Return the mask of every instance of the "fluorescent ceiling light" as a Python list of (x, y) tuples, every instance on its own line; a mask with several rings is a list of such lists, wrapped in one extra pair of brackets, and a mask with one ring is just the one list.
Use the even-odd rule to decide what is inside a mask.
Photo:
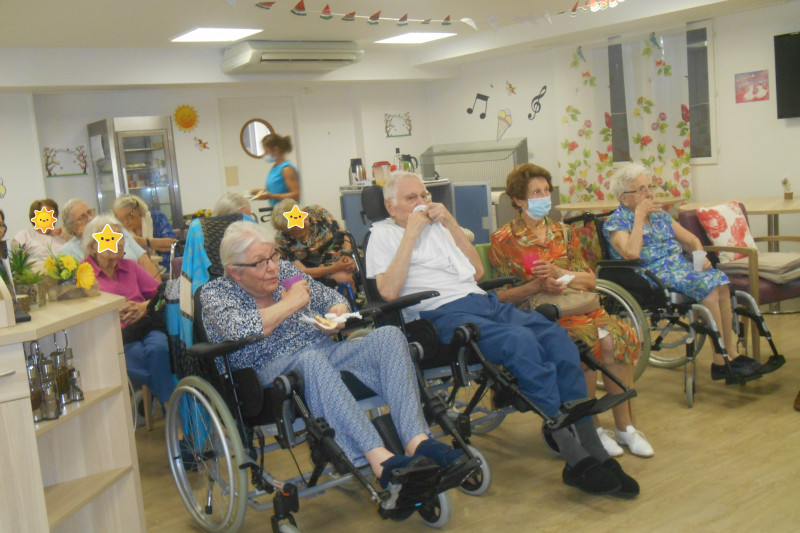
[(420, 44), (457, 35), (456, 33), (419, 33), (411, 32), (409, 33), (403, 34), (393, 37), (377, 41), (378, 44)]
[(260, 29), (227, 28), (197, 28), (172, 39), (172, 42), (226, 42), (235, 41), (252, 35), (264, 31)]

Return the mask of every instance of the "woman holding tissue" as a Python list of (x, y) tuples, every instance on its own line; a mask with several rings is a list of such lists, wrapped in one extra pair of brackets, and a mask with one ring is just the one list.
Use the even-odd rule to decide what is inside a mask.
[[(567, 287), (585, 291), (595, 291), (596, 276), (583, 258), (577, 238), (571, 227), (546, 218), (551, 206), (552, 179), (548, 170), (533, 164), (521, 164), (507, 178), (506, 192), (519, 213), (516, 218), (492, 234), (489, 258), (499, 275), (514, 275), (526, 280), (524, 284), (498, 293), (499, 300), (513, 303), (523, 309), (530, 310), (536, 306), (536, 297), (542, 293), (559, 294)], [(639, 357), (639, 343), (635, 331), (629, 326), (608, 315), (602, 307), (588, 313), (562, 317), (559, 321), (573, 339), (582, 341), (592, 348), (594, 356), (599, 360), (626, 385), (632, 385), (633, 365)], [(633, 426), (630, 401), (613, 408), (616, 441), (601, 425), (595, 416), (595, 426), (600, 439), (610, 456), (622, 456), (623, 450), (618, 444), (627, 445), (631, 453), (643, 457), (651, 457), (654, 452), (644, 435)], [(586, 369), (585, 376), (589, 395), (594, 397), (596, 386), (596, 372)], [(604, 383), (608, 393), (618, 393), (623, 390), (604, 374)]]
[[(722, 333), (724, 345), (730, 354), (732, 372), (737, 375), (750, 375), (759, 372), (761, 365), (753, 359), (742, 355), (736, 357), (736, 337), (732, 329), (732, 313), (729, 280), (723, 272), (711, 268), (710, 260), (699, 255), (695, 266), (683, 256), (683, 252), (702, 252), (702, 244), (698, 238), (679, 224), (654, 201), (651, 177), (646, 168), (639, 164), (632, 163), (621, 166), (612, 176), (612, 191), (620, 200), (620, 206), (605, 222), (603, 233), (611, 245), (611, 253), (617, 259), (642, 259), (643, 267), (651, 271), (668, 287), (699, 301), (708, 308)], [(722, 356), (716, 352), (711, 368), (712, 380), (724, 379), (727, 374)]]

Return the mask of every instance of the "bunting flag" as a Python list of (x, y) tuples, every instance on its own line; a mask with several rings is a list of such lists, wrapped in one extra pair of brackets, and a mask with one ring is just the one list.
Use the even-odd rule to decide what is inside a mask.
[(368, 23), (372, 25), (376, 25), (379, 23), (381, 10), (379, 10), (371, 16), (370, 17), (369, 16)]
[(300, 0), (296, 5), (291, 11), (294, 14), (300, 16), (306, 16), (306, 9), (304, 4), (304, 0)]
[(443, 26), (447, 26), (451, 25), (450, 15), (447, 15), (443, 21), (442, 20), (442, 24)]
[(274, 1), (271, 1), (267, 2), (260, 2), (256, 3), (256, 6), (265, 9), (269, 10), (276, 2)]
[(320, 18), (323, 20), (331, 20), (333, 17), (330, 8), (328, 4), (327, 3), (325, 7), (320, 14)]
[(350, 22), (355, 20), (356, 12), (354, 11), (349, 13), (348, 13), (341, 18), (343, 19), (341, 20)]
[(406, 12), (405, 14), (401, 16), (397, 23), (397, 26), (407, 26), (408, 24), (408, 15)]
[(426, 24), (426, 25), (431, 23), (431, 19), (426, 19), (422, 21), (421, 24)]

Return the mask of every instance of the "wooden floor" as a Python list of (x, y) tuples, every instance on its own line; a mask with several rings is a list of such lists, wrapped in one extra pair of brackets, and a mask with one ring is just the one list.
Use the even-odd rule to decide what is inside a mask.
[[(490, 462), (493, 482), (487, 493), (475, 499), (456, 490), (451, 491), (452, 517), (445, 531), (540, 531), (607, 532), (744, 531), (785, 532), (800, 530), (800, 509), (796, 497), (800, 491), (800, 414), (791, 407), (800, 385), (800, 315), (768, 316), (768, 324), (788, 362), (780, 371), (742, 387), (710, 381), (710, 349), (705, 347), (698, 365), (698, 389), (694, 408), (687, 408), (683, 387), (683, 369), (665, 370), (649, 367), (637, 384), (637, 424), (655, 448), (655, 457), (644, 460), (627, 454), (620, 461), (624, 469), (638, 480), (643, 491), (637, 499), (629, 501), (606, 496), (590, 496), (561, 483), (562, 461), (549, 453), (540, 438), (540, 420), (529, 413), (512, 415), (490, 435), (473, 437), (473, 442)], [(197, 531), (178, 496), (165, 457), (163, 420), (159, 417), (154, 431), (138, 428), (136, 436), (148, 529), (152, 533)], [(302, 501), (297, 523), (303, 532), (429, 531), (416, 515), (403, 523), (383, 522), (363, 491), (354, 486), (345, 490), (333, 490), (317, 498)], [(269, 514), (248, 509), (243, 531), (270, 531)], [(266, 456), (287, 476), (295, 469), (286, 451)], [(602, 417), (605, 426), (611, 428), (610, 416)], [(306, 456), (305, 448), (300, 448), (299, 455)]]

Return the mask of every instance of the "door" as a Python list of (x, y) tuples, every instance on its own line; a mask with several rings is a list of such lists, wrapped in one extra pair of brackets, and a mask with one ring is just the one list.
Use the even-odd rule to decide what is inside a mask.
[(472, 231), (475, 236), (474, 244), (490, 243), (490, 233), (493, 229), (490, 216), (491, 196), (490, 186), (487, 182), (482, 184), (453, 184), (455, 209), (453, 213), (459, 225)]

